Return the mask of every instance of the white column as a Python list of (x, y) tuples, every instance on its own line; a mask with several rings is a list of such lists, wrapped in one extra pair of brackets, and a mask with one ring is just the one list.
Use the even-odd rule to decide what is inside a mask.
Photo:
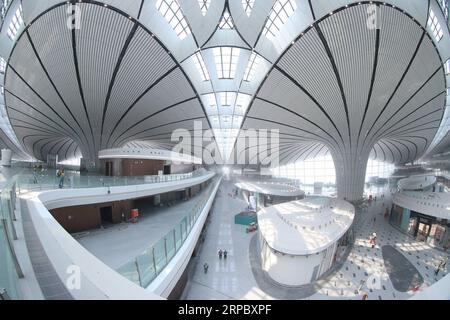
[(336, 173), (336, 183), (338, 198), (349, 201), (355, 201), (362, 198), (364, 191), (365, 177), (367, 164), (370, 153), (370, 151), (363, 151), (356, 152), (356, 150), (349, 150), (348, 152), (342, 153), (335, 153), (331, 152), (334, 161)]
[(12, 151), (9, 149), (2, 149), (1, 152), (1, 161), (0, 165), (5, 166), (11, 166), (12, 155)]

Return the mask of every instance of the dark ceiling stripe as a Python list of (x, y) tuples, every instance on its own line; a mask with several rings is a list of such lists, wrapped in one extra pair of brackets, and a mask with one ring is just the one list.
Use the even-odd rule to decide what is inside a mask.
[(142, 11), (144, 3), (144, 0), (141, 0), (140, 9), (139, 7), (138, 15), (137, 19), (141, 19), (140, 18)]
[(382, 161), (386, 161), (388, 160), (387, 158), (384, 150), (379, 143), (378, 141), (375, 145), (379, 147), (378, 148), (382, 151), (383, 155), (383, 159), (385, 159)]
[(363, 117), (360, 124), (357, 141), (357, 153), (359, 149), (359, 143), (363, 126), (365, 122), (367, 113), (372, 97), (378, 64), (379, 51), (380, 43), (380, 29), (378, 28), (376, 29), (375, 50), (375, 54), (373, 63), (372, 74), (371, 82), (368, 96), (367, 101), (364, 112)]
[(135, 127), (147, 120), (163, 112), (178, 106), (180, 105), (196, 99), (196, 97), (191, 97), (175, 103), (166, 107), (163, 108), (145, 117), (131, 125), (125, 130), (115, 139), (114, 143), (130, 130), (134, 127)]
[(277, 107), (294, 115), (302, 119), (315, 127), (316, 127), (326, 134), (328, 136), (338, 145), (338, 143), (333, 136), (320, 126), (312, 121), (306, 118), (294, 111), (288, 108), (282, 106), (276, 103), (260, 97), (256, 97), (256, 99), (260, 100)]
[(437, 129), (440, 127), (438, 126), (433, 126), (425, 128), (417, 129), (418, 128), (424, 126), (429, 125), (433, 123), (437, 123), (441, 121), (438, 118), (437, 120), (431, 121), (428, 122), (417, 126), (413, 128), (409, 128), (396, 134), (400, 135), (404, 135), (406, 133), (419, 132), (429, 130)]
[(308, 0), (309, 5), (310, 9), (313, 19), (314, 20), (316, 20), (316, 18), (314, 10), (312, 5), (312, 1), (310, 0)]
[[(74, 62), (77, 81), (78, 85), (78, 89), (80, 94), (83, 106), (88, 123), (90, 131), (92, 137), (93, 149), (94, 155), (90, 155), (95, 157), (96, 143), (91, 122), (88, 112), (81, 80), (80, 70), (79, 65), (77, 50), (76, 35), (76, 28), (72, 28), (71, 39), (72, 37), (72, 44), (73, 58)], [(78, 5), (76, 0), (72, 0), (72, 6)], [(76, 15), (75, 14), (73, 6), (72, 16)]]
[[(191, 121), (200, 120), (204, 120), (204, 118), (202, 117), (193, 117), (195, 118), (191, 118), (179, 120), (163, 124), (149, 128), (147, 128), (139, 132), (135, 133), (130, 136), (122, 137), (118, 143), (119, 144), (120, 144), (125, 141), (125, 140), (130, 139), (134, 136), (141, 134), (144, 132), (160, 128), (166, 126), (184, 122)], [(126, 132), (129, 130), (125, 131)], [(118, 139), (120, 138), (119, 136)]]
[(60, 115), (36, 90), (32, 87), (26, 81), (15, 69), (12, 65), (9, 65), (9, 69), (11, 69), (20, 79), (42, 102), (56, 115), (67, 125), (67, 127), (71, 129), (73, 133), (77, 136), (80, 141), (82, 141), (82, 140), (78, 133), (75, 129), (71, 127), (69, 123), (62, 117)]
[[(67, 145), (68, 142), (72, 142), (73, 144), (73, 140), (70, 139), (68, 140), (63, 144), (60, 147), (57, 151), (56, 154), (58, 154), (58, 158), (60, 161), (59, 157), (61, 156), (59, 156), (63, 147), (66, 145)], [(65, 160), (67, 160), (67, 156), (66, 158), (67, 152), (69, 148), (72, 144), (70, 144), (68, 148), (66, 150), (64, 157)]]
[[(28, 39), (34, 53), (41, 67), (50, 83), (63, 104), (70, 115), (80, 129), (84, 138), (86, 143), (89, 145), (89, 142), (85, 133), (83, 129), (77, 119), (72, 112), (63, 98), (56, 86), (53, 80), (50, 76), (47, 69), (44, 65), (32, 39), (27, 28), (26, 33), (26, 35)], [(81, 141), (81, 136), (80, 139)]]
[[(400, 155), (400, 160), (398, 160), (402, 163), (406, 163), (407, 161), (410, 157), (410, 151), (408, 147), (398, 141), (395, 143), (390, 139), (389, 138), (384, 140), (385, 142), (390, 144), (396, 148)], [(404, 154), (397, 145), (397, 143), (404, 146), (407, 150), (408, 155), (404, 162), (403, 160), (402, 162)]]
[(437, 112), (439, 112), (442, 110), (435, 110), (425, 115), (415, 119), (399, 127), (394, 129), (395, 125), (396, 125), (399, 123), (401, 123), (401, 121), (397, 122), (394, 126), (391, 127), (391, 130), (387, 131), (384, 134), (383, 132), (383, 136), (391, 135), (409, 125), (423, 119), (428, 116), (432, 115)]
[[(242, 154), (245, 153), (251, 149), (256, 148), (265, 147), (269, 147), (272, 145), (268, 144), (258, 144), (260, 143), (257, 144), (248, 146), (241, 150), (233, 149), (235, 153), (239, 151), (240, 152), (236, 155), (238, 158), (242, 157)], [(278, 145), (283, 147), (283, 150), (279, 150), (282, 151), (287, 149), (285, 148), (289, 148), (294, 146), (298, 146), (300, 145), (299, 143), (285, 142), (286, 143), (281, 143)], [(306, 143), (306, 145), (302, 145), (305, 147), (311, 143)]]
[[(30, 115), (19, 110), (9, 106), (10, 107), (7, 107), (15, 112), (20, 113), (21, 116), (28, 117), (46, 126), (51, 128), (60, 134), (64, 136), (68, 134), (67, 133), (63, 131), (61, 131), (57, 128), (53, 127), (53, 126), (38, 119)], [(10, 117), (11, 120), (14, 117)]]
[[(387, 139), (389, 140), (404, 146), (406, 149), (407, 147), (408, 154), (406, 162), (410, 161), (408, 160), (414, 160), (418, 153), (418, 147), (416, 143), (407, 139), (397, 138), (398, 139), (393, 138), (391, 139)], [(406, 143), (410, 143), (414, 148), (414, 157), (411, 157), (411, 151), (408, 146), (405, 143)], [(404, 141), (405, 142), (404, 144), (402, 141)]]
[(34, 129), (34, 127), (42, 130), (49, 133), (49, 134), (53, 134), (57, 136), (61, 135), (63, 136), (67, 136), (67, 134), (61, 134), (61, 132), (49, 130), (48, 128), (44, 128), (39, 126), (36, 124), (31, 123), (22, 119), (14, 118), (16, 117), (11, 117), (10, 120), (10, 122), (16, 122), (14, 123), (20, 122), (29, 126), (30, 126), (30, 129)]
[(130, 44), (138, 28), (138, 24), (135, 22), (128, 36), (120, 53), (114, 69), (108, 89), (103, 109), (102, 118), (100, 137), (100, 149), (102, 148), (103, 134), (104, 128), (104, 124), (109, 103), (111, 96), (112, 91), (116, 80), (117, 75), (119, 71)]
[(393, 119), (409, 102), (422, 90), (437, 73), (438, 71), (442, 69), (442, 66), (440, 66), (421, 86), (417, 89), (401, 107), (396, 109), (396, 110), (393, 115), (390, 116), (378, 129), (374, 134), (373, 137), (376, 137), (380, 130), (385, 127), (387, 123)]
[(152, 83), (126, 110), (119, 119), (114, 126), (110, 134), (109, 135), (107, 142), (107, 146), (108, 146), (111, 138), (117, 128), (121, 122), (126, 116), (136, 105), (145, 95), (175, 70), (179, 67), (175, 66), (174, 66), (161, 76)]
[(292, 82), (302, 91), (307, 95), (327, 118), (331, 123), (340, 137), (341, 139), (343, 147), (345, 144), (342, 136), (341, 133), (334, 122), (330, 116), (315, 98), (299, 83), (291, 76), (286, 72), (278, 66), (274, 66), (274, 69), (278, 70), (281, 73)]
[[(46, 115), (37, 109), (27, 102), (21, 98), (17, 96), (13, 93), (6, 89), (5, 88), (5, 92), (6, 92), (23, 103), (30, 108), (52, 122), (53, 123), (60, 127), (65, 133), (67, 132), (65, 128), (63, 127), (57, 122), (50, 118)], [(7, 109), (11, 108), (12, 109), (16, 111), (19, 111), (7, 105)], [(8, 119), (9, 117), (9, 112), (8, 114)], [(18, 136), (17, 134), (16, 132), (16, 136)], [(6, 95), (5, 96), (6, 98)]]
[(380, 147), (382, 143), (390, 152), (392, 156), (392, 161), (395, 162), (396, 162), (396, 158), (393, 151), (392, 150), (383, 140), (381, 140), (379, 141)]
[(65, 159), (69, 159), (68, 154), (68, 153), (74, 144), (75, 142), (74, 143), (73, 139), (71, 143), (66, 150), (64, 157)]
[(283, 123), (275, 121), (262, 118), (255, 117), (251, 116), (247, 116), (248, 119), (256, 120), (259, 121), (266, 122), (274, 124), (283, 126), (297, 130), (307, 133), (313, 136), (317, 137), (318, 141), (323, 142), (321, 143), (326, 143), (329, 141), (324, 140), (324, 138), (323, 137), (319, 135), (304, 129)]
[(412, 56), (402, 76), (396, 86), (390, 97), (381, 111), (376, 118), (364, 139), (363, 144), (364, 146), (366, 142), (366, 141), (373, 129), (375, 125), (383, 114), (394, 97), (403, 82), (413, 63), (422, 44), (424, 37), (426, 33), (424, 29), (420, 38), (420, 39)]
[(305, 154), (308, 151), (315, 146), (315, 144), (311, 144), (305, 147), (304, 149), (303, 147), (298, 145), (293, 145), (294, 149), (290, 148), (290, 150), (285, 150), (287, 149), (284, 150), (289, 152), (280, 152), (279, 155), (279, 164), (287, 164), (290, 162), (286, 159), (296, 156), (298, 151), (301, 149), (301, 155)]
[(349, 117), (349, 113), (347, 101), (344, 90), (341, 78), (333, 55), (326, 39), (318, 23), (314, 26), (316, 30), (326, 51), (336, 77), (337, 82), (340, 89), (340, 91), (346, 115), (347, 122), (347, 126), (349, 141), (350, 149), (352, 145), (351, 132), (351, 126)]
[[(425, 107), (431, 102), (446, 92), (444, 91), (440, 93), (439, 93), (412, 111), (408, 114), (402, 117), (402, 119), (397, 122), (393, 125), (391, 125), (390, 130), (386, 131), (384, 134), (387, 132), (391, 132), (394, 127), (399, 124), (403, 122), (406, 119), (424, 107)], [(442, 111), (442, 110), (437, 109), (437, 110), (431, 112), (431, 115), (433, 113)], [(414, 120), (409, 122), (408, 124), (409, 124), (420, 119), (421, 118), (417, 118)], [(428, 116), (430, 113), (426, 115), (424, 116)], [(444, 112), (445, 112), (445, 110), (443, 111)]]

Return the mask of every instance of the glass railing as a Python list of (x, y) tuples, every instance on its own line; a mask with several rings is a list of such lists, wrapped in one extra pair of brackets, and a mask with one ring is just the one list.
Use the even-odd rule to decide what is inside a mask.
[(220, 179), (215, 177), (202, 193), (199, 199), (192, 210), (170, 231), (155, 244), (116, 270), (123, 276), (144, 288), (148, 287), (153, 280), (158, 276), (180, 249), (190, 233), (194, 225), (204, 208), (211, 195), (211, 193)]
[[(138, 176), (132, 176), (128, 177), (118, 176), (113, 177), (109, 176), (81, 175), (77, 173), (66, 172), (63, 183), (63, 188), (88, 188), (103, 187), (126, 186), (147, 184), (168, 182), (184, 180), (209, 174), (204, 168), (188, 173), (164, 175)], [(61, 178), (56, 176), (56, 171), (51, 171), (30, 173), (28, 174), (21, 174), (18, 178), (18, 187), (20, 190), (51, 189), (58, 189), (61, 182)]]
[(20, 299), (20, 293), (18, 289), (18, 279), (24, 277), (16, 256), (13, 245), (13, 241), (17, 240), (17, 236), (14, 224), (15, 218), (16, 183), (15, 178), (8, 180), (8, 181), (1, 191), (0, 196), (0, 262), (0, 294), (2, 299)]

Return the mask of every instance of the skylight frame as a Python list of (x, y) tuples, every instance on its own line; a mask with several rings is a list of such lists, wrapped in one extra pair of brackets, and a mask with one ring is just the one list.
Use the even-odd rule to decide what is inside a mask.
[(207, 68), (202, 55), (201, 52), (196, 52), (194, 55), (193, 60), (194, 58), (194, 63), (200, 75), (200, 76), (204, 82), (209, 81), (210, 81), (210, 77), (209, 72)]
[(276, 35), (284, 24), (285, 24), (295, 11), (297, 7), (295, 0), (277, 0), (274, 4), (271, 10), (263, 29), (263, 33), (267, 38), (271, 39), (275, 38)]
[(0, 73), (3, 74), (6, 72), (6, 64), (7, 64), (5, 59), (2, 57), (0, 57)]
[(20, 4), (13, 17), (12, 18), (8, 27), (7, 34), (10, 39), (10, 40), (14, 41), (16, 38), (21, 27), (24, 25), (23, 16), (22, 4)]
[(249, 17), (250, 17), (254, 4), (255, 0), (241, 0), (244, 11), (247, 15)]
[(190, 28), (178, 2), (178, 0), (156, 0), (156, 8), (166, 20), (177, 35), (181, 40), (185, 39), (191, 32)]
[(208, 11), (211, 4), (211, 0), (198, 0), (198, 4), (199, 4), (202, 15), (205, 16), (207, 12)]
[(428, 26), (431, 30), (435, 40), (438, 42), (443, 38), (443, 31), (441, 26), (436, 15), (432, 9), (430, 9), (429, 14), (429, 16), (427, 24)]
[(262, 59), (257, 53), (253, 51), (250, 57), (245, 71), (243, 80), (247, 82), (251, 82), (254, 78), (256, 73), (256, 70)]
[(223, 14), (221, 19), (219, 23), (219, 29), (224, 30), (233, 30), (234, 28), (234, 23), (231, 15), (227, 8)]
[(217, 75), (219, 79), (234, 79), (236, 75), (237, 65), (239, 60), (240, 54), (240, 48), (232, 47), (217, 47), (213, 49), (213, 53), (216, 66)]

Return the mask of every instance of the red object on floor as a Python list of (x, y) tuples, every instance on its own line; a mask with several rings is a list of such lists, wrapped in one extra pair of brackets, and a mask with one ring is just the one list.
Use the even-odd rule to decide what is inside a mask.
[(139, 215), (139, 210), (137, 209), (132, 209), (131, 212), (131, 218), (134, 219), (138, 217)]

